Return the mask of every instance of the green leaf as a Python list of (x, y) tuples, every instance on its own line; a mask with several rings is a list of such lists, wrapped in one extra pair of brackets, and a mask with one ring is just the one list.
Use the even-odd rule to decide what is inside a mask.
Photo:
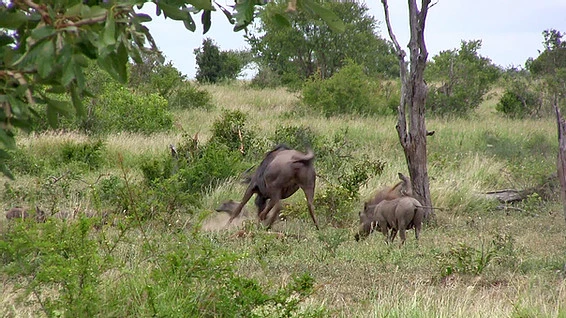
[(204, 10), (201, 17), (201, 21), (203, 25), (203, 34), (205, 34), (209, 31), (211, 24), (211, 11), (207, 10)]
[(120, 82), (124, 84), (127, 83), (128, 74), (127, 70), (127, 66), (129, 57), (128, 52), (124, 44), (122, 42), (118, 47), (118, 49), (114, 59), (115, 66), (118, 73), (119, 79)]
[(213, 11), (216, 9), (212, 6), (212, 2), (209, 0), (189, 0), (188, 3), (192, 5), (196, 8), (200, 10), (204, 10)]
[(196, 29), (196, 25), (193, 19), (189, 14), (187, 20), (183, 20), (184, 25), (186, 29), (192, 32), (194, 32)]
[(6, 151), (2, 149), (0, 149), (0, 170), (4, 175), (12, 180), (14, 180), (14, 177), (10, 170), (8, 168), (6, 164), (6, 161), (11, 158), (10, 154)]
[(82, 118), (86, 117), (86, 111), (80, 95), (78, 87), (75, 85), (71, 85), (71, 90), (70, 88), (71, 95), (71, 99), (76, 112), (77, 116)]
[(44, 25), (34, 29), (31, 33), (31, 38), (37, 41), (39, 41), (47, 37), (54, 35), (57, 31), (52, 27), (48, 25)]
[(291, 27), (291, 24), (289, 20), (283, 15), (279, 13), (275, 13), (272, 17), (274, 22), (280, 27), (283, 28)]
[(168, 4), (164, 2), (158, 2), (157, 5), (163, 12), (166, 18), (170, 18), (174, 20), (185, 21), (190, 14), (182, 9), (178, 7)]
[(140, 24), (141, 23), (151, 22), (152, 20), (151, 16), (150, 16), (146, 14), (140, 13), (136, 13), (136, 17)]
[(127, 81), (127, 72), (128, 52), (123, 43), (120, 43), (116, 52), (107, 55), (98, 59), (98, 64), (110, 75), (115, 79), (121, 83), (125, 84)]
[(112, 46), (116, 44), (116, 24), (114, 18), (112, 14), (111, 14), (107, 17), (104, 30), (102, 36), (102, 44), (106, 46)]
[(231, 12), (226, 9), (215, 2), (218, 7), (219, 7), (226, 17), (229, 20), (230, 24), (234, 24), (235, 22)]
[(328, 26), (335, 32), (342, 32), (345, 30), (345, 26), (343, 22), (335, 13), (328, 9), (322, 6), (318, 3), (312, 0), (297, 0), (297, 5), (306, 11), (312, 14), (313, 13), (318, 16), (325, 21)]
[(0, 28), (15, 29), (27, 21), (27, 17), (24, 13), (20, 11), (12, 12), (5, 11), (1, 11), (0, 14)]
[(53, 108), (49, 107), (48, 106), (46, 111), (48, 122), (51, 127), (56, 128), (58, 125), (58, 113)]
[(68, 115), (72, 114), (72, 107), (71, 102), (52, 99), (46, 97), (47, 108), (48, 110), (51, 108), (58, 113), (59, 113), (63, 115)]
[(73, 58), (71, 57), (63, 64), (63, 68), (61, 78), (61, 83), (63, 86), (67, 86), (75, 77), (75, 62)]
[(61, 85), (53, 85), (55, 86), (51, 86), (47, 91), (48, 93), (61, 94), (65, 93), (67, 91), (65, 87)]
[(83, 18), (93, 18), (102, 16), (108, 14), (108, 10), (99, 6), (94, 6), (90, 7), (84, 4), (81, 8), (81, 14)]
[(4, 129), (0, 129), (0, 141), (6, 148), (11, 149), (15, 149), (16, 145), (14, 137), (12, 133)]
[(242, 0), (238, 1), (234, 8), (235, 12), (234, 16), (236, 24), (233, 31), (239, 31), (247, 27), (251, 22), (253, 20), (256, 2), (251, 0)]
[(45, 41), (31, 50), (35, 53), (38, 73), (42, 78), (47, 78), (51, 72), (53, 68), (54, 64), (54, 57), (55, 51), (54, 42), (47, 40), (49, 41)]

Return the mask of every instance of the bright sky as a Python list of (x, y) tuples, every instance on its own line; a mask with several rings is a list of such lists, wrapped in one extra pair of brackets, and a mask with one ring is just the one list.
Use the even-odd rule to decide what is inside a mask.
[[(553, 28), (566, 33), (566, 0), (450, 0), (439, 0), (429, 11), (425, 31), (425, 37), (430, 59), (441, 51), (459, 48), (461, 41), (482, 40), (482, 48), (479, 52), (482, 56), (490, 58), (494, 63), (503, 66), (522, 66), (529, 57), (537, 57), (542, 47), (542, 31)], [(165, 55), (167, 61), (171, 61), (177, 69), (190, 78), (195, 78), (196, 66), (193, 50), (201, 46), (204, 38), (212, 38), (221, 50), (242, 49), (249, 48), (244, 38), (244, 31), (233, 32), (233, 26), (229, 24), (223, 13), (219, 11), (212, 14), (212, 26), (208, 33), (203, 35), (199, 16), (195, 18), (197, 29), (194, 33), (185, 29), (182, 22), (164, 19), (163, 15), (155, 17), (155, 6), (148, 2), (141, 11), (154, 15), (154, 20), (147, 25), (159, 48)], [(405, 47), (409, 39), (407, 1), (397, 0), (389, 0), (390, 14), (394, 32), (401, 46)], [(379, 34), (384, 38), (389, 40), (384, 20), (383, 8), (380, 0), (365, 0), (369, 8), (369, 14), (373, 15), (380, 24)], [(227, 0), (218, 0), (220, 4), (227, 6), (234, 2)]]

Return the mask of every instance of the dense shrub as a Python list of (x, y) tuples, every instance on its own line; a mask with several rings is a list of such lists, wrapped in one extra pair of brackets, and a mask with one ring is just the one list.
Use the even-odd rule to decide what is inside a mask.
[(16, 278), (24, 283), (24, 298), (32, 294), (29, 298), (41, 304), (40, 308), (46, 317), (76, 317), (95, 316), (101, 307), (102, 299), (99, 288), (102, 274), (105, 270), (103, 257), (99, 253), (97, 240), (91, 236), (93, 219), (81, 219), (77, 222), (57, 225), (50, 222), (42, 224), (27, 222), (22, 222), (16, 225), (11, 231), (3, 232), (0, 241), (0, 272), (7, 277)]
[(308, 148), (314, 149), (317, 148), (322, 138), (316, 134), (316, 132), (309, 127), (293, 126), (278, 126), (273, 134), (270, 138), (273, 144), (285, 144), (291, 148), (299, 150), (304, 151)]
[(61, 152), (61, 159), (62, 163), (67, 164), (73, 162), (77, 162), (84, 163), (90, 170), (100, 168), (103, 164), (105, 159), (104, 158), (106, 147), (105, 143), (101, 140), (96, 140), (94, 141), (89, 141), (76, 143), (74, 142), (67, 142), (62, 145)]
[(230, 110), (224, 109), (222, 112), (221, 118), (215, 121), (212, 126), (212, 135), (210, 142), (225, 145), (229, 150), (239, 151), (243, 154), (248, 154), (253, 153), (256, 147), (255, 142), (256, 134), (250, 126), (246, 123), (247, 115), (241, 111), (237, 110)]
[(111, 83), (96, 100), (96, 105), (94, 117), (91, 128), (93, 132), (102, 133), (106, 133), (123, 131), (145, 133), (147, 134), (159, 131), (167, 130), (172, 127), (172, 116), (167, 109), (167, 101), (162, 97), (156, 94), (140, 95), (131, 92), (127, 89), (116, 84)]
[(327, 116), (331, 116), (341, 114), (385, 114), (390, 113), (389, 103), (383, 96), (381, 90), (381, 86), (364, 74), (362, 66), (350, 62), (329, 79), (325, 79), (315, 76), (305, 83), (303, 90), (303, 102), (307, 105), (322, 112)]
[(274, 88), (282, 85), (282, 81), (281, 77), (274, 71), (268, 68), (261, 68), (254, 77), (251, 81), (250, 86), (263, 89), (266, 88)]
[(235, 175), (243, 169), (241, 153), (229, 149), (223, 145), (215, 143), (210, 143), (200, 149), (198, 153), (193, 157), (186, 167), (179, 170), (181, 177), (185, 184), (186, 191), (197, 193), (205, 190), (219, 181)]
[(490, 59), (480, 56), (477, 51), (481, 48), (481, 41), (462, 41), (460, 49), (440, 52), (427, 67), (425, 74), (425, 79), (430, 83), (438, 83), (438, 85), (430, 85), (426, 103), (427, 107), (427, 112), (440, 116), (449, 115), (455, 115), (459, 116), (466, 115), (479, 106), (490, 87), (498, 78), (500, 74), (499, 69), (492, 63)]
[(200, 83), (216, 83), (223, 80), (230, 79), (234, 79), (238, 76), (245, 64), (245, 63), (241, 53), (232, 51), (220, 51), (219, 47), (210, 39), (208, 38), (203, 40), (202, 46), (194, 50), (196, 61), (198, 68), (195, 78)]
[[(184, 145), (179, 145), (178, 157), (174, 158), (167, 154), (163, 158), (144, 161), (141, 167), (146, 184), (152, 191), (153, 197), (159, 197), (159, 201), (165, 204), (164, 209), (171, 211), (177, 207), (189, 204), (198, 204), (198, 195), (219, 182), (233, 176), (244, 170), (241, 154), (236, 150), (230, 150), (225, 145), (213, 142), (204, 145), (191, 147)], [(187, 142), (192, 145), (193, 140)]]
[(315, 198), (315, 205), (322, 215), (326, 216), (333, 225), (339, 227), (348, 226), (352, 220), (352, 214), (350, 213), (358, 203), (359, 195), (359, 189), (370, 178), (381, 174), (384, 167), (384, 163), (377, 160), (366, 159), (357, 160), (349, 160), (347, 166), (340, 173), (337, 178), (329, 180), (330, 182), (323, 191), (317, 191)]
[(172, 109), (194, 109), (196, 108), (201, 109), (210, 110), (214, 108), (214, 106), (211, 94), (207, 91), (199, 88), (195, 86), (188, 82), (184, 82), (175, 90), (171, 93), (168, 99), (169, 107)]
[(507, 84), (504, 93), (496, 106), (497, 111), (511, 118), (523, 118), (531, 116), (539, 116), (542, 105), (542, 98), (540, 93), (537, 93), (538, 89), (537, 84), (526, 76), (522, 76), (521, 78), (519, 74), (515, 78), (511, 78)]

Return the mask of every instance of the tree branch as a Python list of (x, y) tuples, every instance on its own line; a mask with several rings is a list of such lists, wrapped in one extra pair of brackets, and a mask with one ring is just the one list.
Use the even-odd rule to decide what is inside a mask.
[(400, 70), (400, 77), (402, 82), (401, 89), (401, 96), (400, 103), (398, 109), (398, 122), (396, 126), (396, 129), (400, 138), (400, 141), (404, 149), (407, 145), (406, 116), (405, 110), (406, 100), (405, 102), (407, 87), (407, 66), (405, 60), (406, 52), (402, 49), (393, 32), (390, 20), (389, 10), (387, 0), (381, 0), (384, 10), (385, 18), (388, 31), (390, 37), (393, 43), (399, 60)]
[(386, 23), (389, 35), (396, 49), (398, 57), (404, 61), (406, 54), (399, 44), (393, 32), (390, 20), (389, 10), (387, 0), (381, 0), (382, 4), (383, 4)]
[(22, 0), (18, 1), (15, 1), (15, 4), (19, 2), (24, 5), (36, 11), (41, 15), (42, 19), (46, 24), (51, 25), (52, 23), (51, 18), (48, 12), (45, 8), (45, 5), (41, 5), (37, 4), (30, 0)]

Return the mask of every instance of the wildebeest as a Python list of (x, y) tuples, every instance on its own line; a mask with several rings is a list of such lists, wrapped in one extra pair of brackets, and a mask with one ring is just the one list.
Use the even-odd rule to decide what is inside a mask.
[(38, 207), (35, 208), (35, 213), (31, 214), (29, 213), (27, 209), (20, 207), (11, 207), (6, 213), (6, 219), (10, 220), (19, 218), (22, 219), (27, 219), (34, 218), (32, 219), (38, 222), (45, 222), (46, 218), (45, 212)]
[[(418, 241), (424, 214), (423, 207), (416, 199), (406, 196), (392, 200), (382, 200), (379, 204), (375, 205), (366, 204), (363, 211), (360, 214), (360, 228), (359, 233), (355, 235), (356, 240), (367, 237), (371, 233), (377, 228), (385, 235), (387, 241), (392, 243), (395, 238), (398, 231), (401, 239), (401, 245), (404, 244), (406, 237), (406, 229), (415, 228), (415, 236)], [(389, 229), (391, 229), (391, 234), (388, 236)]]
[(296, 150), (291, 149), (284, 145), (279, 145), (266, 154), (260, 165), (249, 179), (249, 183), (245, 193), (240, 203), (235, 210), (228, 223), (231, 223), (234, 218), (238, 217), (243, 207), (249, 200), (253, 194), (256, 194), (255, 203), (258, 209), (258, 214), (259, 220), (265, 220), (269, 212), (274, 207), (274, 211), (267, 223), (268, 229), (277, 218), (281, 209), (281, 205), (280, 200), (287, 198), (301, 188), (305, 194), (307, 201), (309, 212), (316, 228), (319, 229), (318, 223), (314, 214), (314, 207), (313, 203), (316, 175), (313, 162), (314, 160), (314, 153), (310, 148), (306, 154)]
[(412, 188), (412, 184), (409, 178), (403, 175), (402, 173), (398, 173), (399, 179), (402, 180), (393, 186), (385, 188), (377, 192), (370, 200), (365, 203), (369, 205), (374, 205), (379, 203), (384, 200), (391, 200), (405, 196), (412, 196), (413, 194)]

